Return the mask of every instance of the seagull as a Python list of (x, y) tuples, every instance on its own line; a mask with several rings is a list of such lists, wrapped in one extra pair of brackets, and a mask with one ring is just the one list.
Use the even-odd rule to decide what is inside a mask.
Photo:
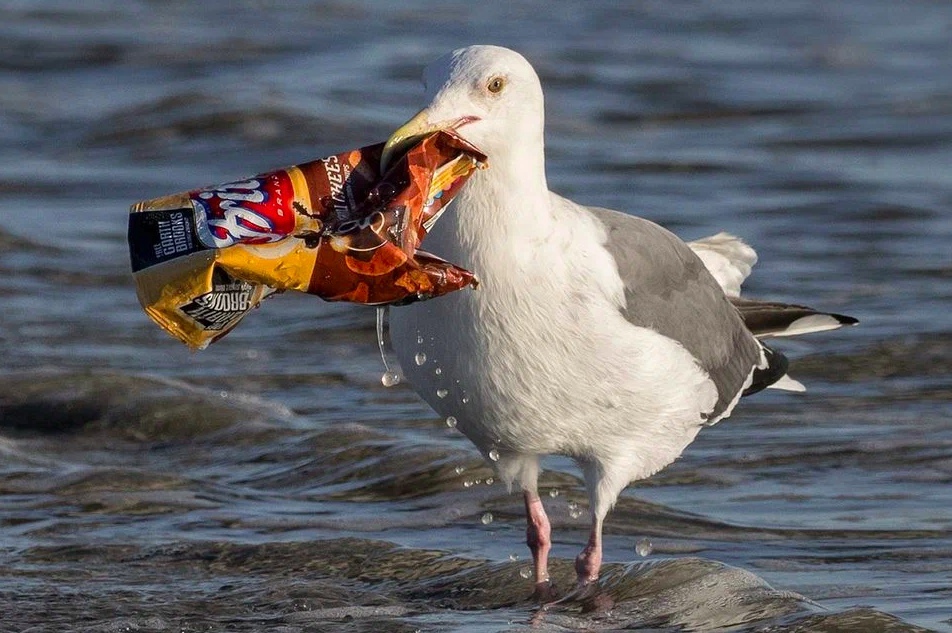
[(423, 78), (429, 104), (389, 137), (382, 160), (385, 165), (425, 135), (449, 129), (487, 154), (489, 167), (474, 174), (424, 241), (426, 248), (477, 273), (480, 287), (390, 310), (390, 338), (404, 374), (426, 403), (473, 442), (507, 485), (522, 490), (527, 516), (526, 540), (533, 557), (536, 595), (553, 595), (548, 573), (551, 527), (537, 490), (542, 456), (563, 455), (575, 461), (584, 476), (592, 523), (588, 542), (575, 561), (579, 591), (594, 586), (602, 564), (602, 523), (626, 485), (654, 474), (675, 460), (702, 429), (729, 416), (740, 398), (771, 386), (801, 392), (802, 385), (786, 375), (787, 360), (760, 339), (827, 330), (857, 323), (856, 319), (804, 307), (740, 298), (740, 286), (757, 259), (754, 250), (726, 232), (689, 244), (653, 222), (620, 212), (580, 205), (549, 190), (545, 174), (543, 93), (538, 75), (522, 54), (496, 46), (470, 46), (445, 55), (426, 68)]

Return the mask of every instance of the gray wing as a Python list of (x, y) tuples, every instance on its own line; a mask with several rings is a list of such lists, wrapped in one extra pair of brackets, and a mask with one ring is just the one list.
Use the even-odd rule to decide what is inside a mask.
[(679, 238), (665, 229), (647, 220), (602, 208), (587, 207), (604, 225), (607, 232), (606, 248), (614, 258), (625, 287), (626, 306), (623, 312), (627, 320), (635, 325), (649, 328), (682, 344), (708, 374), (718, 388), (719, 400), (708, 418), (712, 423), (721, 416), (742, 389), (751, 371), (760, 361), (760, 346), (746, 327), (738, 312), (698, 256)]

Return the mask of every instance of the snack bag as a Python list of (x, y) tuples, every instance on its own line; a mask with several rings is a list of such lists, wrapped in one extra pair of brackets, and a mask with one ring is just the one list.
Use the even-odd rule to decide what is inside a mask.
[(294, 289), (330, 300), (374, 305), (406, 303), (431, 298), (478, 283), (470, 272), (416, 249), (430, 228), (474, 170), (485, 163), (485, 155), (450, 132), (438, 132), (423, 139), (382, 175), (379, 167), (382, 143), (234, 182), (136, 203), (130, 209), (128, 238), (133, 272), (140, 304), (156, 323), (191, 347), (202, 349), (234, 328), (244, 315), (272, 293)]

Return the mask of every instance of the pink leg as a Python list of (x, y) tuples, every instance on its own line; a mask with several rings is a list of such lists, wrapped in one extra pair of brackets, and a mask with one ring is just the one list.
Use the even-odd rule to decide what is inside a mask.
[(575, 565), (578, 578), (579, 587), (591, 584), (598, 580), (602, 559), (602, 520), (593, 516), (592, 526), (588, 543), (576, 559)]
[(578, 577), (578, 581), (574, 590), (560, 599), (544, 605), (543, 609), (549, 609), (557, 605), (574, 602), (582, 602), (586, 610), (604, 611), (612, 608), (614, 602), (608, 594), (600, 592), (597, 583), (602, 560), (602, 541), (601, 534), (602, 522), (600, 518), (593, 517), (590, 537), (586, 546), (576, 559), (575, 565)]
[(527, 543), (533, 557), (536, 586), (535, 592), (537, 596), (544, 598), (552, 591), (548, 573), (548, 556), (551, 546), (551, 527), (540, 498), (536, 492), (524, 491), (524, 497), (527, 519)]

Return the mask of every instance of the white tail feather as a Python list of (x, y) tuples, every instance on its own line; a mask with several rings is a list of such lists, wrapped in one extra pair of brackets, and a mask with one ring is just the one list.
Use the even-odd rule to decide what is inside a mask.
[(724, 232), (688, 243), (688, 245), (700, 259), (727, 295), (736, 297), (740, 296), (742, 282), (750, 275), (753, 266), (757, 260), (757, 254), (753, 249), (739, 238)]

